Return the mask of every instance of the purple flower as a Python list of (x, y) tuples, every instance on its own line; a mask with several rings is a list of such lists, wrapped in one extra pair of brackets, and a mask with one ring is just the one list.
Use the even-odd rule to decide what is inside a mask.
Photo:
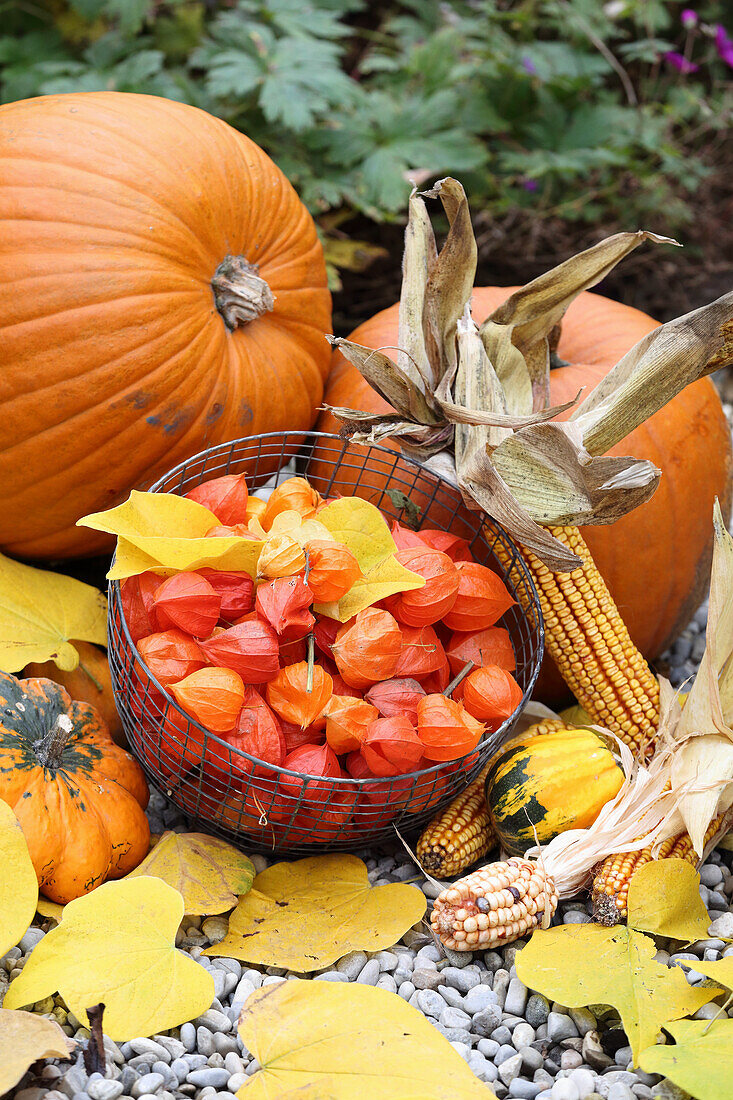
[(718, 25), (716, 32), (716, 45), (717, 51), (720, 57), (729, 67), (733, 68), (733, 40), (728, 35), (725, 29), (722, 25)]
[(699, 66), (689, 60), (678, 52), (670, 51), (663, 55), (664, 59), (682, 74), (690, 74), (698, 71)]
[(521, 59), (521, 65), (525, 72), (533, 76), (537, 72), (536, 67), (532, 61), (529, 57), (525, 55)]
[(529, 178), (523, 178), (521, 182), (523, 189), (528, 192), (537, 192), (539, 185), (537, 181), (533, 179)]
[(689, 30), (695, 27), (698, 22), (698, 14), (692, 9), (684, 9), (680, 15), (680, 20), (684, 29)]

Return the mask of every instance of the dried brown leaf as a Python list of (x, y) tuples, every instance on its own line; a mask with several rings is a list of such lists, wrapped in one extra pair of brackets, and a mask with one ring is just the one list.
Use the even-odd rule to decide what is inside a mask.
[(432, 384), (436, 375), (429, 359), (423, 328), (424, 323), (423, 314), (426, 290), (430, 271), (437, 258), (437, 253), (432, 226), (423, 200), (414, 189), (410, 197), (402, 269), (402, 281), (399, 312), (398, 345), (397, 363), (405, 375), (424, 389)]
[(355, 366), (374, 389), (404, 418), (412, 419), (420, 424), (434, 424), (439, 422), (441, 418), (429, 405), (427, 399), (417, 384), (401, 370), (395, 362), (380, 350), (368, 348), (345, 339), (328, 336), (331, 347), (337, 348), (345, 358)]

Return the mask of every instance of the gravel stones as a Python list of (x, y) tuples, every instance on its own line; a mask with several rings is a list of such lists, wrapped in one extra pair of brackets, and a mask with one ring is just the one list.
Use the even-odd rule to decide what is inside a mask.
[(547, 999), (540, 994), (534, 993), (528, 998), (525, 1014), (525, 1018), (529, 1024), (536, 1028), (547, 1023), (550, 1010), (550, 1005)]
[(423, 989), (418, 991), (416, 998), (417, 1006), (421, 1012), (427, 1016), (433, 1017), (439, 1020), (445, 1010), (445, 1002), (438, 992), (430, 989)]
[(132, 1086), (131, 1091), (131, 1095), (139, 1100), (140, 1097), (146, 1094), (153, 1094), (163, 1086), (165, 1082), (164, 1077), (158, 1073), (149, 1073), (140, 1077)]
[(120, 1081), (116, 1080), (106, 1080), (101, 1078), (98, 1080), (90, 1081), (87, 1085), (86, 1091), (92, 1100), (116, 1100), (123, 1092), (123, 1087)]
[(442, 984), (444, 980), (443, 973), (433, 969), (419, 967), (412, 971), (411, 981), (415, 988), (421, 990), (437, 990), (438, 986)]
[(499, 1077), (505, 1085), (509, 1086), (513, 1080), (519, 1076), (522, 1066), (522, 1058), (520, 1054), (516, 1053), (509, 1057), (498, 1065), (498, 1073)]
[(481, 982), (481, 973), (478, 968), (471, 965), (463, 970), (453, 966), (446, 966), (441, 972), (441, 981), (445, 984), (464, 994), (479, 986)]
[(465, 1011), (471, 1015), (479, 1013), (492, 1006), (498, 1006), (498, 997), (487, 985), (478, 985), (468, 990), (463, 1000), (463, 1007)]
[(336, 965), (336, 969), (347, 976), (348, 980), (355, 981), (368, 961), (365, 953), (361, 951), (353, 951), (341, 958)]
[(498, 1005), (489, 1005), (473, 1016), (473, 1029), (478, 1036), (487, 1037), (492, 1037), (492, 1033), (500, 1026), (502, 1015), (501, 1010)]
[(517, 978), (513, 978), (508, 985), (504, 1006), (505, 1012), (511, 1015), (521, 1016), (525, 1010), (528, 998), (528, 991), (526, 986)]
[(549, 1040), (554, 1043), (558, 1043), (565, 1039), (573, 1038), (578, 1036), (578, 1032), (574, 1023), (570, 1016), (554, 1011), (549, 1013), (547, 1024)]
[(709, 932), (711, 936), (725, 940), (728, 939), (733, 939), (733, 912), (726, 912), (721, 916), (714, 920), (710, 926)]

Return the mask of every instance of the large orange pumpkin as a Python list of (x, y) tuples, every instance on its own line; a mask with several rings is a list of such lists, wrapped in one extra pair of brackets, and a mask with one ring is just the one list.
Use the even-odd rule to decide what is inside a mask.
[(40, 97), (0, 107), (3, 166), (0, 176), (0, 345), (2, 349), (0, 473), (0, 547), (21, 557), (72, 556), (102, 549), (106, 536), (73, 526), (79, 516), (112, 506), (186, 456), (222, 441), (271, 430), (310, 428), (322, 396), (329, 360), (330, 298), (322, 252), (312, 219), (283, 174), (255, 144), (220, 120), (190, 106), (150, 96), (97, 92)]
[[(613, 525), (584, 527), (583, 534), (637, 645), (650, 660), (662, 652), (690, 619), (705, 593), (711, 551), (713, 499), (718, 495), (728, 515), (730, 506), (732, 461), (730, 433), (715, 386), (708, 378), (691, 385), (609, 453), (652, 460), (664, 473), (653, 499)], [(591, 390), (618, 360), (658, 323), (642, 312), (586, 291), (570, 306), (563, 321), (558, 356), (571, 364), (551, 371), (551, 399), (554, 405), (573, 398), (581, 386)], [(327, 404), (381, 412), (389, 407), (337, 351), (324, 398)], [(398, 343), (397, 305), (375, 315), (356, 329), (349, 339), (366, 346), (386, 348)], [(517, 288), (475, 288), (472, 313), (479, 324)], [(358, 477), (358, 448), (352, 447), (350, 457), (338, 477), (338, 490), (347, 493)], [(544, 678), (542, 698), (560, 697), (560, 677)], [(338, 431), (339, 424), (329, 413), (322, 413), (317, 425), (320, 431)]]

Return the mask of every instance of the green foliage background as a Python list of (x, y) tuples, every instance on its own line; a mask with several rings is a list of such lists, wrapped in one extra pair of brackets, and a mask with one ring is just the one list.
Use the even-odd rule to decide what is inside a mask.
[[(4, 102), (48, 93), (105, 89), (155, 94), (189, 102), (226, 119), (264, 147), (290, 177), (314, 215), (343, 207), (383, 222), (403, 215), (411, 175), (423, 182), (453, 172), (466, 184), (475, 210), (485, 205), (496, 215), (517, 207), (581, 222), (612, 221), (630, 228), (663, 210), (666, 232), (694, 218), (694, 188), (715, 164), (715, 150), (732, 120), (732, 69), (718, 56), (713, 35), (727, 4), (706, 0), (696, 8), (701, 21), (690, 31), (681, 25), (682, 4), (650, 0), (468, 0), (452, 3), (429, 0), (375, 3), (349, 0), (0, 0), (0, 94)], [(663, 58), (671, 49), (691, 58), (700, 69), (685, 76)]]

